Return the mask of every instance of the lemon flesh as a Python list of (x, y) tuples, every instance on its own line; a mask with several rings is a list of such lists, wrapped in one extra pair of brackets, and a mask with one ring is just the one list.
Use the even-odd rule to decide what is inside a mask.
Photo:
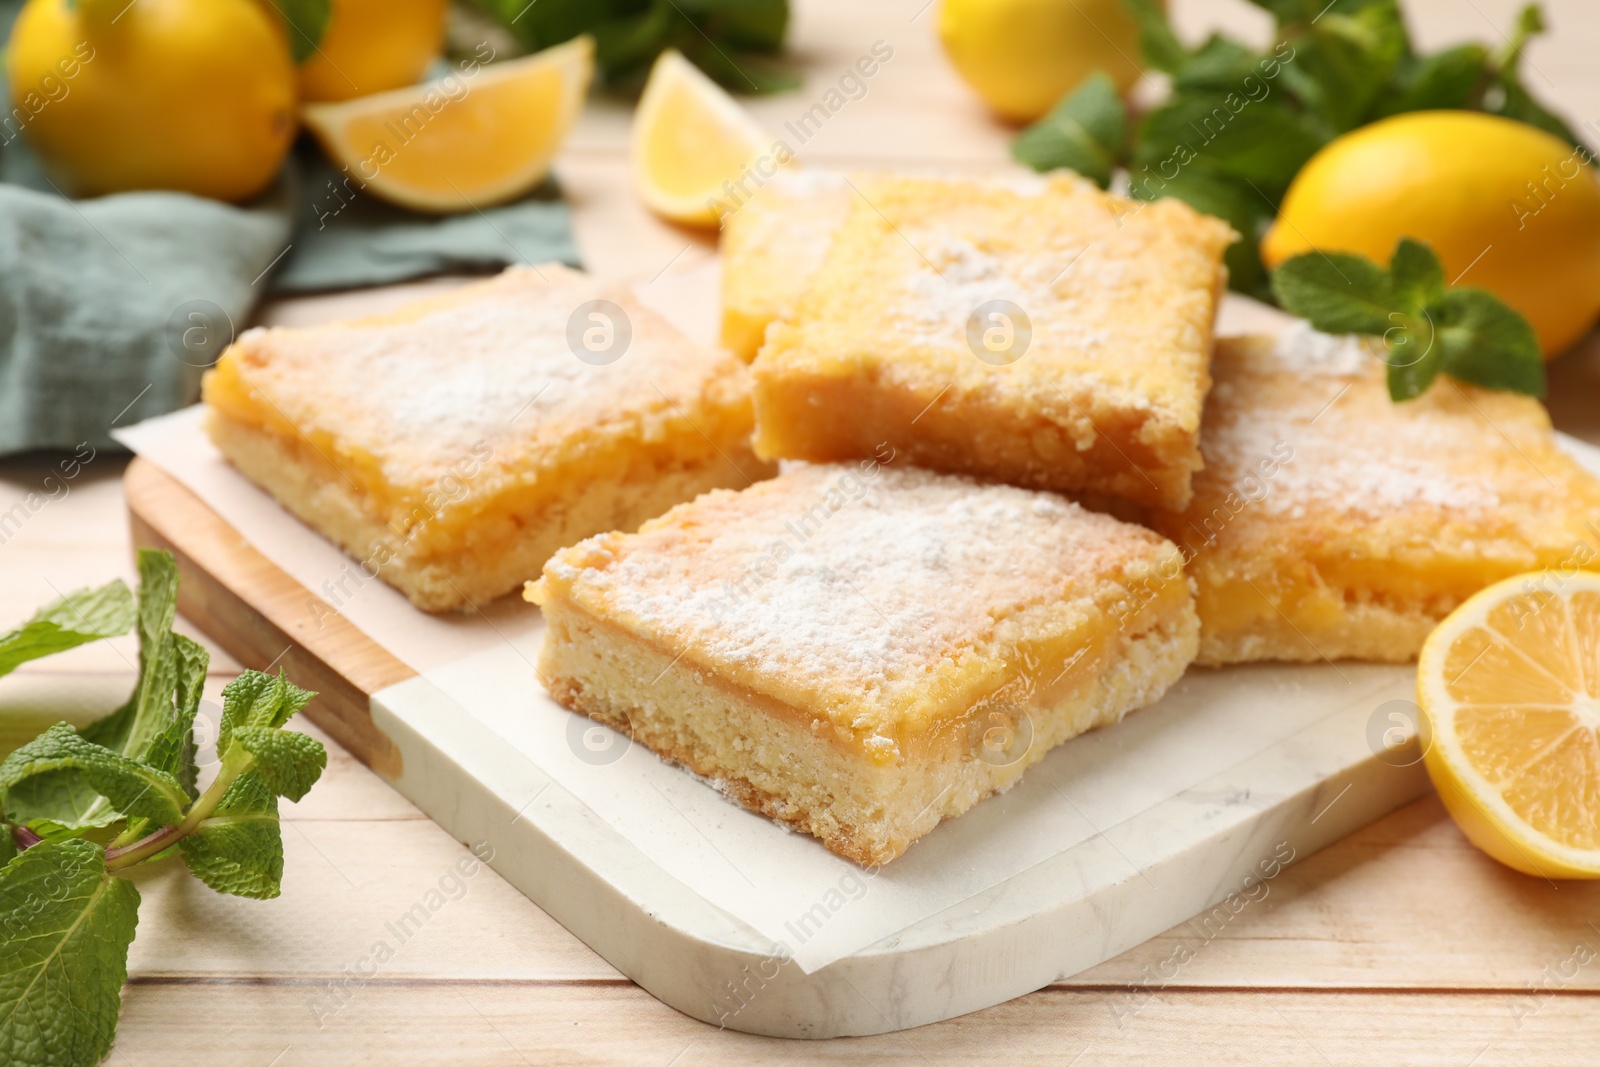
[(1547, 571), (1509, 579), (1478, 593), (1448, 617), (1427, 641), (1419, 659), (1419, 702), (1432, 732), (1424, 762), (1446, 806), (1467, 837), (1483, 851), (1515, 869), (1544, 877), (1600, 878), (1600, 626), (1600, 573)]
[(526, 194), (547, 175), (552, 158), (581, 109), (593, 72), (593, 42), (586, 36), (530, 56), (491, 65), (467, 64), (445, 79), (338, 103), (309, 104), (303, 118), (331, 158), (346, 170), (353, 184), (411, 209), (439, 213), (463, 212), (505, 202)]
[(759, 179), (771, 173), (758, 174), (756, 168), (779, 165), (766, 151), (767, 137), (739, 103), (674, 50), (664, 51), (652, 67), (635, 116), (631, 137), (631, 158), (636, 188), (647, 206), (662, 217), (686, 225), (715, 226), (730, 196), (726, 187), (731, 183), (748, 194)]

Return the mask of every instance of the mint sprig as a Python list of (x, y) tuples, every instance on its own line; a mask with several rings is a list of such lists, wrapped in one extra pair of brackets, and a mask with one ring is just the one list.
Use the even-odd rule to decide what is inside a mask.
[(1138, 26), (1145, 64), (1170, 76), (1169, 96), (1141, 116), (1133, 116), (1097, 74), (1068, 94), (1052, 112), (1020, 133), (1013, 145), (1014, 157), (1038, 170), (1072, 168), (1105, 188), (1119, 169), (1126, 171), (1130, 196), (1146, 201), (1169, 195), (1228, 222), (1242, 237), (1226, 254), (1231, 288), (1269, 301), (1273, 294), (1257, 246), (1295, 175), (1318, 150), (1339, 135), (1391, 115), (1427, 109), (1475, 109), (1534, 125), (1579, 147), (1574, 131), (1529, 94), (1518, 73), (1525, 42), (1546, 28), (1538, 5), (1524, 6), (1503, 48), (1468, 43), (1425, 54), (1417, 53), (1395, 0), (1251, 0), (1275, 17), (1273, 44), (1260, 50), (1216, 33), (1194, 48), (1179, 40), (1158, 0), (1122, 0)]
[(1440, 261), (1427, 244), (1406, 237), (1398, 245), (1387, 270), (1358, 255), (1312, 252), (1287, 260), (1271, 276), (1272, 291), (1286, 311), (1304, 318), (1321, 332), (1381, 336), (1385, 340), (1388, 388), (1393, 401), (1411, 400), (1426, 391), (1441, 372), (1484, 387), (1542, 397), (1546, 389), (1543, 357), (1535, 333), (1523, 317), (1486, 290), (1447, 287)]
[[(138, 626), (141, 676), (126, 704), (82, 731), (59, 722), (0, 762), (0, 939), (0, 1062), (20, 1067), (94, 1064), (108, 1052), (115, 1032), (128, 948), (135, 934), (139, 893), (125, 875), (134, 868), (180, 853), (193, 874), (218, 891), (259, 899), (278, 896), (284, 863), (277, 798), (301, 799), (327, 765), (320, 742), (282, 728), (314, 695), (277, 676), (247, 670), (225, 689), (217, 775), (197, 797), (193, 727), (209, 658), (203, 647), (173, 631), (178, 575), (170, 553), (141, 551), (138, 606), (121, 583), (64, 597), (0, 641), (0, 648), (59, 650)], [(82, 614), (72, 630), (61, 619)]]

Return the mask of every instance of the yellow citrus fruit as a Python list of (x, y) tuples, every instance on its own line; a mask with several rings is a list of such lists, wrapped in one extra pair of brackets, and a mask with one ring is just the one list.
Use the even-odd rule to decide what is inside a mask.
[(316, 50), (301, 65), (299, 79), (302, 100), (310, 102), (337, 101), (411, 85), (418, 81), (443, 48), (448, 0), (332, 0), (330, 20)]
[(1455, 820), (1475, 846), (1514, 869), (1553, 878), (1600, 878), (1600, 598), (1600, 573), (1572, 570), (1537, 572), (1497, 583), (1464, 602), (1428, 638), (1419, 658), (1418, 700), (1433, 736), (1424, 761), (1437, 790)]
[(1399, 115), (1344, 134), (1320, 150), (1295, 177), (1260, 250), (1269, 268), (1312, 249), (1357, 253), (1385, 263), (1402, 236), (1429, 242), (1442, 261), (1448, 282), (1490, 290), (1528, 319), (1548, 358), (1574, 344), (1600, 316), (1600, 183), (1585, 154), (1544, 131), (1501, 117), (1466, 111), (1433, 111)]
[(368, 189), (386, 199), (416, 210), (440, 213), (462, 212), (509, 201), (527, 193), (547, 175), (552, 159), (582, 107), (594, 71), (594, 40), (584, 35), (534, 55), (489, 65), (468, 60), (443, 79), (338, 103), (310, 104), (304, 110), (305, 121), (334, 162), (345, 168), (353, 189)]
[(1023, 123), (1040, 117), (1091, 73), (1103, 70), (1123, 93), (1141, 76), (1138, 28), (1119, 0), (942, 0), (937, 28), (945, 50), (961, 77), (1002, 117)]
[(759, 125), (733, 98), (675, 50), (668, 49), (656, 59), (637, 107), (631, 134), (631, 163), (637, 190), (648, 207), (666, 219), (687, 225), (716, 226), (720, 219), (726, 184), (760, 171), (758, 177), (771, 177), (767, 169), (788, 161), (787, 152), (778, 160), (767, 149), (771, 143)]
[(17, 19), (9, 45), (8, 80), (13, 106), (28, 115), (21, 127), (46, 168), (69, 194), (91, 196), (136, 189), (172, 189), (229, 201), (247, 198), (263, 189), (276, 174), (295, 134), (295, 71), (280, 24), (260, 4), (248, 0), (29, 0)]

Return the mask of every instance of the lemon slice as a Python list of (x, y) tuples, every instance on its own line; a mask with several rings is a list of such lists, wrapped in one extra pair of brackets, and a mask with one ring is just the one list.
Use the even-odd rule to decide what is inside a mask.
[(353, 190), (367, 189), (393, 202), (416, 210), (440, 213), (462, 212), (509, 201), (528, 192), (546, 177), (553, 156), (582, 107), (595, 65), (593, 39), (583, 36), (531, 56), (454, 72), (447, 78), (338, 103), (308, 104), (302, 117), (334, 162), (347, 168)]
[(1600, 590), (1600, 573), (1547, 571), (1502, 581), (1472, 597), (1440, 624), (1424, 645), (1419, 662), (1419, 702), (1433, 733), (1425, 764), (1451, 816), (1476, 846), (1507, 865), (1530, 874), (1569, 878), (1600, 878)]
[(675, 50), (663, 51), (652, 67), (633, 122), (631, 153), (635, 182), (643, 201), (656, 213), (672, 221), (697, 226), (716, 226), (722, 212), (719, 203), (728, 201), (724, 183), (737, 182), (762, 159), (769, 138), (737, 102)]

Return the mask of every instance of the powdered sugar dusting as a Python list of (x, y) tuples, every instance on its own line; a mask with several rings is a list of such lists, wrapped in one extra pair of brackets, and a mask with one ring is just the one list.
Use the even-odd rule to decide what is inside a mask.
[[(538, 269), (516, 268), (478, 287), (475, 298), (400, 322), (254, 331), (240, 337), (241, 374), (304, 435), (326, 434), (340, 448), (375, 457), (389, 485), (424, 484), (484, 442), (505, 459), (576, 428), (589, 428), (696, 398), (725, 357), (693, 345), (621, 290), (608, 290), (586, 276), (550, 265)], [(568, 337), (572, 319), (589, 300), (608, 299), (621, 306), (631, 338), (620, 360), (603, 365), (578, 359)], [(579, 329), (604, 325), (580, 314)]]
[(1354, 335), (1331, 335), (1314, 330), (1307, 321), (1299, 320), (1278, 337), (1272, 349), (1273, 354), (1295, 372), (1308, 375), (1353, 376), (1368, 370), (1378, 354), (1371, 341)]
[(576, 592), (603, 595), (609, 610), (666, 647), (689, 648), (711, 665), (753, 671), (814, 689), (823, 699), (860, 705), (890, 695), (913, 700), (961, 655), (974, 655), (996, 637), (1003, 620), (1028, 606), (1089, 599), (1115, 574), (1158, 559), (1164, 542), (1149, 532), (1082, 509), (1061, 497), (905, 468), (822, 465), (800, 467), (739, 494), (713, 494), (675, 511), (666, 522), (633, 536), (600, 538), (588, 544), (604, 554), (590, 557), (582, 545), (551, 562), (547, 570), (574, 581)]
[[(1330, 372), (1345, 355), (1308, 361), (1282, 359), (1282, 346), (1262, 346), (1260, 358), (1220, 358), (1214, 368), (1218, 382), (1207, 410), (1201, 446), (1207, 467), (1200, 484), (1238, 487), (1253, 475), (1263, 483), (1263, 494), (1249, 505), (1286, 518), (1348, 514), (1376, 521), (1406, 509), (1431, 508), (1461, 513), (1491, 514), (1502, 505), (1498, 492), (1455, 459), (1482, 453), (1485, 435), (1495, 433), (1469, 411), (1435, 397), (1396, 404), (1387, 396), (1380, 364), (1364, 351), (1344, 371)], [(1263, 463), (1272, 459), (1270, 476), (1262, 476)], [(1331, 352), (1321, 340), (1310, 343)]]

